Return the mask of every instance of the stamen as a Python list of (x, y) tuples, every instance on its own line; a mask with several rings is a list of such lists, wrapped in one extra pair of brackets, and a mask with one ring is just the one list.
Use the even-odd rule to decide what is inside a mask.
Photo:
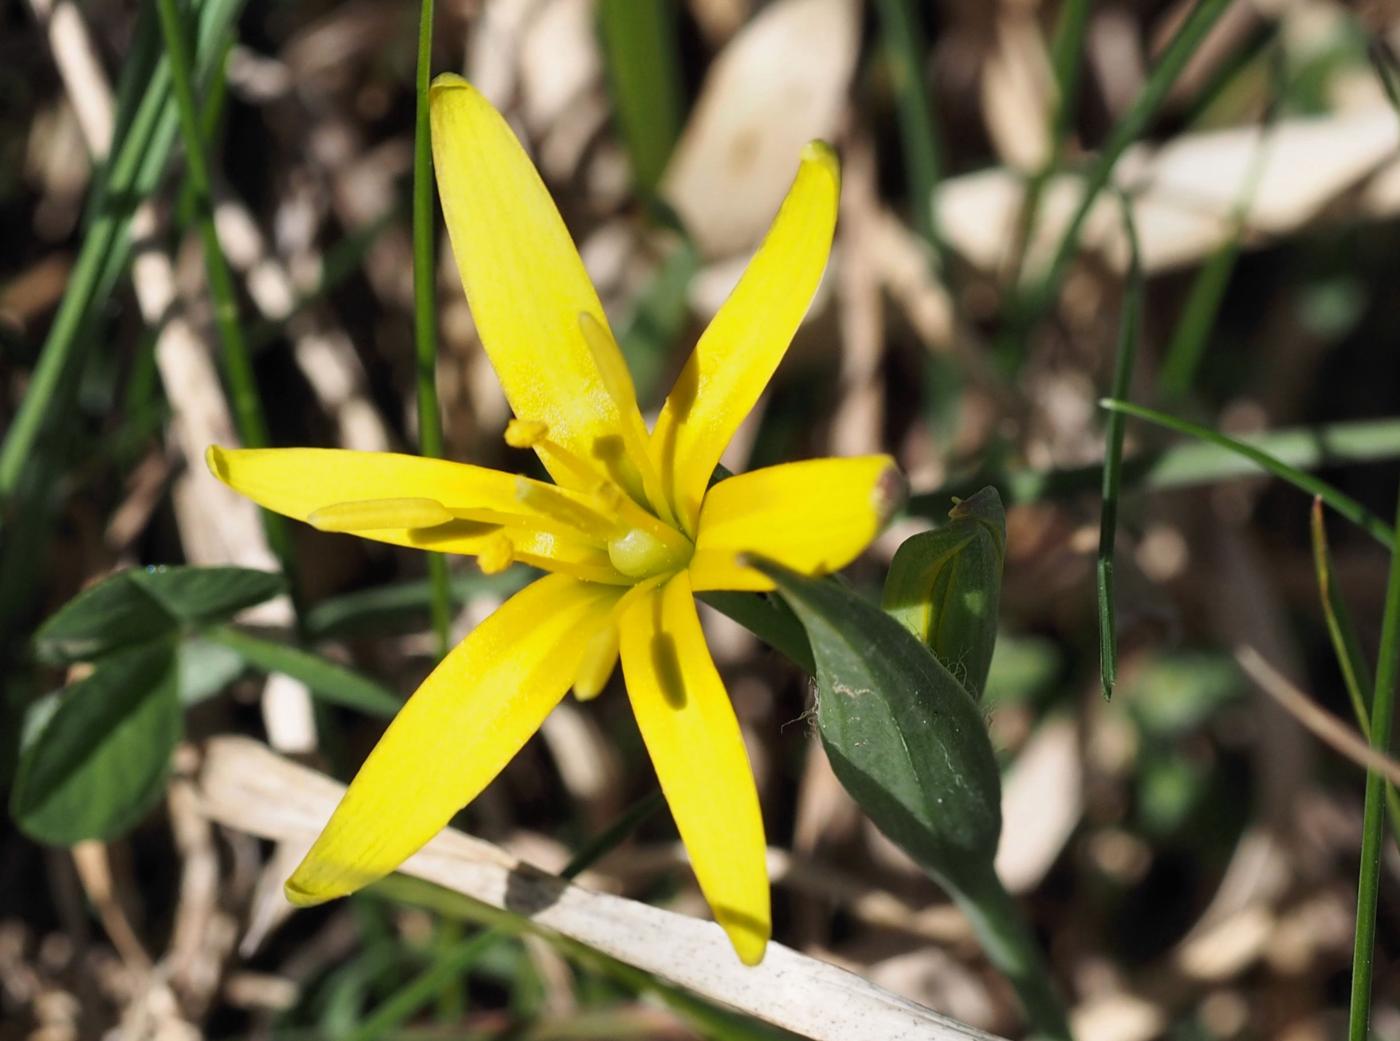
[(572, 527), (606, 541), (616, 536), (620, 526), (616, 520), (608, 518), (547, 485), (520, 478), (516, 486), (516, 498), (529, 507)]
[(583, 336), (603, 380), (604, 385), (622, 419), (622, 434), (628, 455), (639, 471), (647, 498), (654, 510), (670, 525), (676, 525), (676, 519), (652, 459), (647, 434), (636, 411), (636, 389), (615, 340), (601, 322), (587, 311), (579, 313), (579, 323)]
[(515, 448), (533, 448), (548, 436), (548, 425), (539, 421), (523, 420), (512, 418), (508, 423), (504, 433), (504, 439), (509, 446)]
[(506, 536), (496, 532), (485, 544), (478, 553), (477, 562), (480, 569), (484, 574), (491, 575), (502, 572), (514, 562), (515, 556), (514, 546)]
[(336, 532), (354, 532), (402, 528), (407, 529), (430, 528), (451, 522), (455, 516), (440, 503), (429, 498), (405, 497), (346, 502), (328, 505), (312, 512), (306, 521), (321, 531)]
[(568, 540), (604, 548), (607, 539), (599, 534), (582, 530), (557, 518), (535, 514), (519, 513), (483, 508), (462, 508), (452, 507), (450, 511), (453, 517), (458, 520), (507, 528), (522, 529), (556, 535)]
[(573, 687), (575, 697), (581, 701), (591, 700), (602, 692), (616, 666), (619, 653), (619, 634), (616, 621), (610, 617), (602, 628), (590, 639), (576, 672)]

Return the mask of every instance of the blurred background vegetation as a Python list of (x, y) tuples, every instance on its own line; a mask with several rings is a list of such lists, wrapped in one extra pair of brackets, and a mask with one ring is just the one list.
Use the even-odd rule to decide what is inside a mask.
[[(1045, 944), (1081, 1041), (1341, 1037), (1348, 999), (1365, 773), (1302, 727), (1270, 678), (1240, 669), (1248, 647), (1350, 729), (1360, 731), (1328, 621), (1374, 662), (1386, 585), (1388, 518), (1400, 477), (1400, 119), (1396, 107), (1400, 6), (1323, 0), (872, 0), (448, 0), (435, 11), (431, 68), (463, 71), (509, 116), (555, 195), (628, 353), (644, 408), (653, 409), (770, 221), (808, 138), (831, 139), (844, 159), (841, 218), (828, 277), (786, 363), (724, 462), (736, 470), (815, 455), (893, 451), (915, 494), (851, 581), (873, 590), (899, 541), (946, 514), (954, 496), (994, 483), (1009, 507), (1002, 634), (987, 689), (989, 726), (1005, 767), (1005, 829), (997, 865)], [(536, 939), (503, 940), (458, 959), (469, 924), (374, 892), (288, 918), (279, 902), (285, 859), (200, 815), (191, 787), (203, 738), (240, 732), (345, 778), (439, 653), (423, 555), (261, 520), (203, 471), (210, 442), (419, 450), (419, 392), (436, 384), (447, 456), (490, 465), (519, 460), (499, 439), (507, 414), (440, 235), (434, 246), (440, 347), (427, 372), (415, 343), (411, 183), (420, 9), (388, 2), (17, 0), (0, 11), (0, 414), (8, 425), (0, 467), (0, 637), (5, 655), (0, 785), (9, 787), (30, 706), (83, 673), (37, 660), (30, 638), (38, 624), (95, 579), (137, 564), (287, 566), (291, 597), (262, 604), (240, 630), (179, 645), (183, 735), (142, 819), (68, 850), (0, 823), (0, 1038), (379, 1037), (757, 1037), (753, 1024), (654, 997), (654, 982)], [(774, 854), (776, 938), (987, 1031), (1021, 1031), (1012, 991), (986, 964), (965, 921), (843, 794), (809, 728), (807, 680), (737, 626), (712, 611), (712, 643), (749, 741)], [(568, 702), (459, 823), (554, 871), (655, 785), (625, 700), (615, 690), (584, 710)], [(588, 886), (692, 912), (703, 909), (665, 813), (650, 817), (581, 877)], [(1310, 496), (1219, 445), (1100, 409), (1101, 397), (1127, 398), (1250, 444), (1331, 484), (1321, 575)], [(1400, 856), (1389, 832), (1381, 860), (1373, 1032), (1400, 1039)], [(460, 637), (528, 576), (449, 563), (451, 637)], [(172, 12), (193, 42), (193, 100), (181, 128), (161, 31)], [(1117, 649), (1115, 697), (1102, 696), (1101, 627)], [(213, 240), (231, 278), (205, 264)]]

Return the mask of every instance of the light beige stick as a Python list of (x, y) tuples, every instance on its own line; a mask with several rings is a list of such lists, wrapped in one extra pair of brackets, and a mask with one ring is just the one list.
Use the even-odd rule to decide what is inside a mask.
[[(760, 967), (747, 968), (738, 961), (718, 925), (615, 896), (591, 892), (524, 865), (502, 849), (453, 830), (445, 830), (405, 863), (402, 871), (491, 905), (527, 914), (537, 928), (558, 933), (678, 985), (816, 1041), (874, 1037), (887, 1041), (990, 1039), (987, 1035), (882, 989), (855, 975), (772, 942)], [(224, 736), (209, 742), (198, 786), (204, 811), (214, 821), (266, 838), (310, 845), (345, 790), (341, 784), (285, 759), (253, 740)]]

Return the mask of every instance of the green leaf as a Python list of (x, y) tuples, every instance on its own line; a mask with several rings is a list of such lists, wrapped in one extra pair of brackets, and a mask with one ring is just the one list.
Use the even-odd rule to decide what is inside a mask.
[(173, 749), (182, 731), (174, 648), (164, 643), (121, 652), (104, 659), (87, 679), (71, 685), (58, 698), (57, 708), (22, 753), (10, 802), (11, 813), (23, 831), (40, 842), (67, 846), (86, 839), (112, 839), (134, 826), (161, 797)]
[(681, 127), (682, 97), (676, 11), (673, 3), (635, 3), (624, 0), (604, 0), (598, 6), (599, 25), (608, 82), (616, 115), (639, 188), (648, 195), (655, 191)]
[[(344, 594), (323, 600), (307, 611), (304, 620), (305, 631), (312, 640), (350, 637), (363, 634), (379, 635), (420, 630), (429, 617), (432, 592), (429, 580), (414, 580)], [(459, 606), (475, 596), (491, 594), (504, 598), (517, 591), (541, 573), (532, 568), (516, 565), (490, 576), (474, 569), (450, 576), (449, 585), (453, 602)]]
[(758, 560), (753, 565), (772, 578), (805, 627), (815, 659), (818, 692), (817, 722), (835, 774), (877, 826), (930, 872), (959, 886), (971, 874), (990, 872), (1001, 828), (999, 772), (978, 704), (938, 660), (897, 620), (834, 582), (803, 577)]
[(699, 595), (701, 600), (743, 626), (760, 639), (785, 656), (794, 664), (810, 673), (815, 671), (813, 656), (802, 624), (783, 600), (765, 594), (729, 591), (709, 591)]
[(1004, 509), (996, 489), (988, 487), (955, 504), (944, 527), (910, 537), (896, 551), (887, 577), (882, 601), (884, 609), (922, 641), (975, 699), (982, 697), (997, 637), (998, 610), (1006, 541)]
[(248, 607), (280, 594), (284, 589), (283, 579), (276, 574), (234, 567), (202, 567), (164, 566), (122, 571), (78, 594), (41, 626), (35, 636), (36, 651), (42, 659), (57, 664), (89, 660), (178, 631), (183, 627), (222, 621)]
[(228, 627), (217, 627), (205, 633), (206, 639), (236, 653), (250, 666), (263, 671), (283, 673), (306, 684), (313, 694), (325, 701), (384, 718), (392, 717), (403, 706), (403, 700), (378, 683), (316, 654)]
[(181, 641), (177, 650), (178, 686), (181, 705), (189, 707), (220, 693), (248, 668), (242, 657), (231, 649), (202, 638), (191, 638)]

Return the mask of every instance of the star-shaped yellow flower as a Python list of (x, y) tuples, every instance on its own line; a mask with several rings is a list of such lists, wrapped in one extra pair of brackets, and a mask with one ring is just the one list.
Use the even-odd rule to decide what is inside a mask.
[(538, 174), (501, 115), (464, 79), (446, 74), (432, 84), (430, 128), (444, 216), (477, 328), (516, 417), (505, 432), (508, 443), (535, 449), (554, 484), (466, 464), (405, 455), (328, 450), (209, 450), (208, 463), (217, 476), (264, 507), (322, 528), (435, 551), (475, 555), (488, 572), (519, 561), (550, 573), (515, 594), (447, 656), (405, 705), (363, 765), (325, 829), (285, 887), (291, 901), (305, 906), (353, 892), (392, 871), (443, 827), (499, 773), (571, 687), (583, 699), (602, 691), (619, 658), (637, 722), (704, 895), (744, 963), (760, 962), (771, 930), (764, 833), (753, 775), (731, 703), (706, 646), (692, 594), (711, 590), (767, 590), (773, 584), (741, 561), (748, 552), (812, 575), (842, 568), (869, 544), (887, 517), (901, 482), (888, 456), (824, 459), (771, 467), (709, 484), (722, 452), (770, 379), (812, 299), (829, 255), (840, 179), (835, 155), (822, 143), (806, 146), (795, 181), (759, 251), (696, 347), (649, 433), (639, 410), (630, 376), (574, 245)]

